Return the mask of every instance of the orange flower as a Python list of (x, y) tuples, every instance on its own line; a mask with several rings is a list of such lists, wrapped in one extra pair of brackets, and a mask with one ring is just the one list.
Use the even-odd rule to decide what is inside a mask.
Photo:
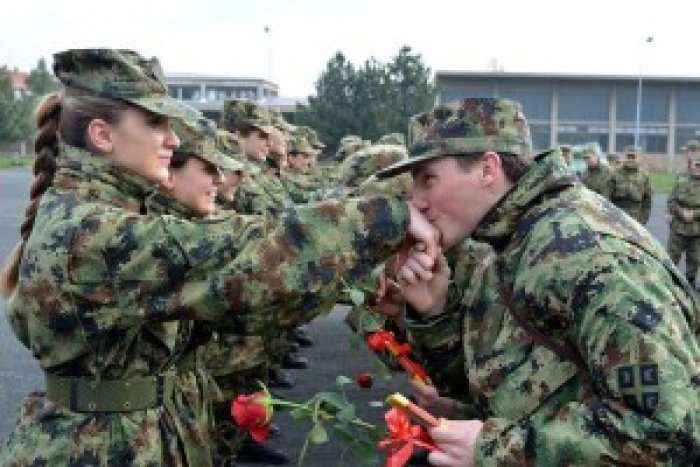
[(409, 356), (412, 350), (410, 344), (406, 343), (399, 344), (392, 331), (378, 331), (367, 335), (365, 339), (368, 346), (374, 353), (388, 352), (397, 359), (398, 364), (412, 377), (418, 379), (429, 385), (430, 380), (427, 371), (418, 363), (412, 360)]
[(239, 395), (231, 402), (231, 415), (237, 426), (247, 430), (255, 441), (260, 443), (266, 440), (269, 434), (269, 429), (272, 416), (273, 410), (269, 394), (265, 392), (257, 392), (251, 395)]
[(397, 408), (392, 408), (385, 415), (389, 436), (379, 442), (379, 448), (387, 451), (387, 458), (386, 467), (403, 467), (409, 460), (413, 452), (414, 448), (426, 449), (430, 451), (437, 449), (437, 447), (432, 439), (425, 429), (418, 425), (412, 425), (408, 416), (405, 412)]

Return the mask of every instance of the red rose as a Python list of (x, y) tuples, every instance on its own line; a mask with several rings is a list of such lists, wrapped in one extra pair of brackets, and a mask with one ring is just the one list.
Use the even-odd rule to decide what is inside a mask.
[(404, 411), (396, 408), (391, 408), (385, 415), (389, 436), (380, 441), (379, 447), (387, 452), (386, 467), (403, 467), (409, 460), (413, 452), (414, 448), (425, 449), (431, 451), (437, 449), (437, 447), (432, 439), (425, 429), (418, 425), (412, 425), (408, 416)]
[(373, 352), (377, 353), (384, 352), (390, 344), (396, 343), (396, 341), (393, 333), (389, 331), (378, 331), (370, 334), (366, 336), (366, 342), (368, 346)]
[(364, 389), (368, 389), (372, 388), (373, 384), (373, 379), (371, 374), (367, 372), (363, 372), (356, 375), (355, 380), (359, 387)]
[(269, 427), (273, 411), (270, 402), (269, 394), (262, 392), (258, 392), (251, 395), (239, 395), (231, 404), (231, 415), (237, 426), (244, 429), (248, 430), (254, 440), (259, 443), (267, 439), (269, 432)]

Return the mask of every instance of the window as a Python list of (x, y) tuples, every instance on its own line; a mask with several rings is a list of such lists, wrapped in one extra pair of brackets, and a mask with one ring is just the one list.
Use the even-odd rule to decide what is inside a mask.
[(604, 131), (595, 131), (595, 129), (590, 129), (583, 126), (580, 127), (575, 125), (571, 127), (560, 127), (557, 140), (558, 144), (573, 145), (579, 145), (591, 143), (597, 143), (603, 152), (607, 152), (608, 149), (609, 133), (606, 128)]
[[(670, 89), (652, 85), (646, 85), (643, 81), (642, 86), (641, 113), (640, 121), (645, 122), (667, 122), (669, 118), (669, 111)], [(636, 121), (637, 95), (638, 90), (637, 86), (628, 86), (626, 85), (617, 87), (616, 117), (617, 121), (622, 121), (631, 122)]]
[(677, 114), (677, 123), (693, 123), (700, 124), (700, 88), (696, 87), (694, 88), (682, 88), (678, 89), (676, 94)]
[(178, 97), (178, 87), (174, 86), (169, 86), (169, 93), (170, 97), (177, 99)]
[(200, 94), (200, 89), (199, 87), (191, 86), (185, 86), (183, 87), (182, 88), (182, 99), (185, 100), (199, 100)]
[(610, 90), (609, 86), (601, 85), (562, 84), (559, 90), (559, 119), (573, 121), (607, 121), (609, 118), (609, 100)]
[[(668, 142), (668, 128), (660, 126), (645, 126), (640, 128), (640, 132), (639, 145), (643, 153), (660, 154), (666, 154)], [(616, 151), (622, 153), (627, 146), (634, 145), (634, 126), (622, 127), (617, 129), (616, 140)]]
[(700, 140), (700, 127), (693, 128), (676, 128), (675, 146), (676, 144), (675, 153), (683, 153), (683, 148), (689, 140), (693, 139)]
[(551, 116), (552, 87), (548, 85), (527, 85), (527, 84), (509, 87), (507, 84), (499, 85), (499, 96), (517, 101), (522, 104), (525, 115), (528, 120), (549, 120)]
[(440, 93), (440, 102), (444, 104), (469, 97), (493, 97), (493, 87), (489, 84), (484, 84), (468, 83), (463, 86), (456, 86), (444, 89)]
[(550, 135), (551, 133), (549, 125), (530, 125), (531, 136), (532, 138), (533, 150), (536, 152), (540, 152), (546, 150), (550, 148)]

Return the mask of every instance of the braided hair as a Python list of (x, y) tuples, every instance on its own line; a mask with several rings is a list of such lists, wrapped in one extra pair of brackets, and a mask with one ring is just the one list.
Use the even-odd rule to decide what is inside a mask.
[(93, 119), (101, 119), (110, 124), (116, 123), (125, 110), (133, 106), (123, 101), (88, 95), (79, 91), (67, 90), (63, 92), (51, 93), (44, 97), (37, 107), (35, 117), (37, 128), (34, 145), (35, 156), (33, 166), (34, 181), (31, 186), (29, 204), (25, 212), (25, 218), (20, 227), (20, 240), (14, 248), (0, 274), (0, 292), (5, 296), (11, 295), (17, 287), (19, 280), (19, 269), (25, 246), (32, 232), (37, 212), (42, 196), (52, 185), (57, 165), (56, 161), (59, 156), (59, 139), (72, 146), (95, 152), (87, 138), (87, 128)]

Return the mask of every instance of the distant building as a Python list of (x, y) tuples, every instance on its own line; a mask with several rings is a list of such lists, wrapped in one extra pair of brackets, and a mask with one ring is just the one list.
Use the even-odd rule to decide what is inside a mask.
[[(435, 77), (439, 102), (447, 102), (469, 96), (496, 96), (512, 98), (522, 103), (531, 128), (535, 149), (546, 149), (561, 144), (574, 144), (597, 141), (606, 152), (621, 152), (625, 146), (633, 144), (635, 128), (638, 76), (493, 72), (451, 71), (437, 71)], [(646, 154), (671, 156), (682, 152), (682, 148), (689, 139), (700, 139), (700, 77), (644, 76), (642, 83), (642, 98), (640, 126), (640, 145)]]
[(244, 99), (254, 101), (266, 107), (275, 108), (284, 113), (295, 112), (297, 102), (305, 103), (305, 100), (279, 97), (279, 85), (271, 81), (258, 78), (246, 78), (223, 76), (204, 75), (188, 73), (170, 73), (166, 77), (170, 95), (200, 110), (208, 117), (218, 122), (221, 117), (224, 101), (230, 99)]
[(8, 72), (8, 74), (10, 85), (13, 95), (15, 99), (20, 99), (29, 95), (30, 93), (27, 81), (29, 74), (15, 70)]

